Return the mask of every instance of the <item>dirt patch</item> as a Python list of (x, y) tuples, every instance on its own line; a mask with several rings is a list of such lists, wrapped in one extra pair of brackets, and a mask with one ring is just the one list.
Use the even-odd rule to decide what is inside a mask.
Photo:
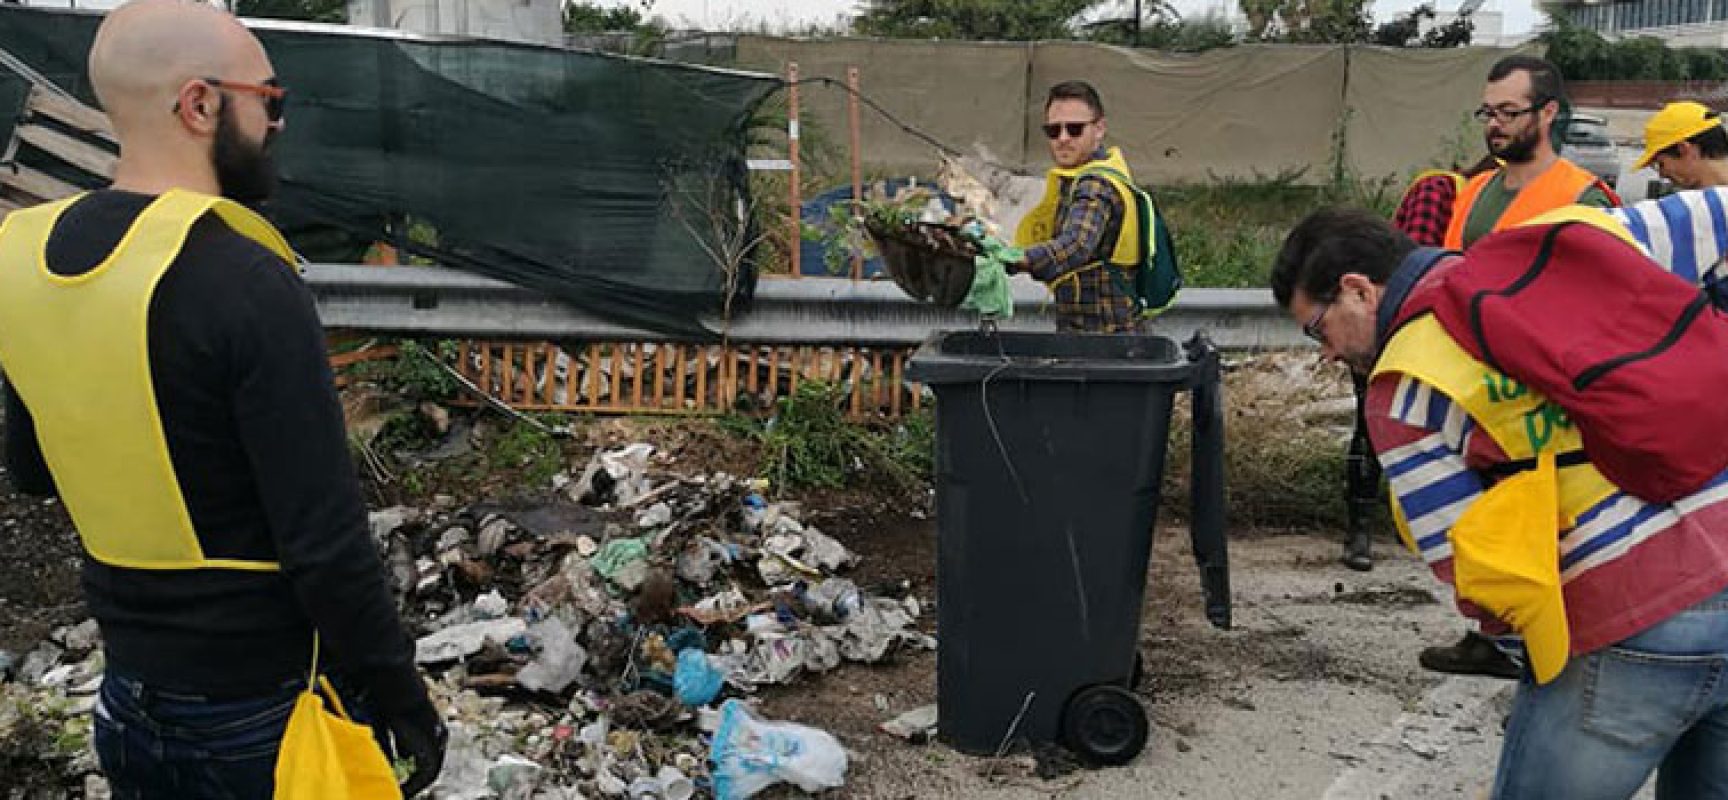
[[(57, 501), (15, 493), (4, 466), (0, 464), (0, 537), (6, 542), (0, 557), (0, 649), (22, 657), (56, 627), (76, 623), (85, 617), (78, 582), (82, 548), (63, 506)], [(0, 411), (0, 452), (4, 449), (4, 416)]]
[(1430, 605), (1439, 603), (1433, 592), (1420, 588), (1404, 586), (1373, 586), (1362, 589), (1337, 593), (1331, 598), (1331, 602), (1383, 607), (1409, 607), (1423, 605)]
[(909, 593), (928, 603), (927, 619), (933, 620), (936, 585), (937, 536), (933, 519), (920, 502), (909, 502), (902, 498), (885, 501), (880, 498), (839, 493), (822, 493), (801, 498), (800, 502), (807, 510), (807, 520), (840, 540), (860, 556), (860, 562), (848, 576), (869, 593), (898, 597)]

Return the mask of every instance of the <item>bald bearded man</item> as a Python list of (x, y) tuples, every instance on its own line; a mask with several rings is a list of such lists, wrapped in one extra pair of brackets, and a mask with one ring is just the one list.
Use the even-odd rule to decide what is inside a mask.
[(84, 545), (83, 588), (103, 634), (107, 668), (95, 711), (94, 744), (117, 799), (270, 798), (278, 748), (294, 699), (313, 661), (365, 715), (393, 755), (414, 761), (403, 790), (411, 796), (429, 785), (441, 769), (446, 734), (417, 669), (370, 533), (313, 302), (291, 265), (292, 253), (272, 225), (241, 204), (264, 200), (276, 185), (270, 150), (282, 127), (285, 93), (262, 46), (237, 20), (218, 9), (184, 0), (137, 0), (108, 15), (89, 55), (91, 80), (120, 142), (120, 158), (111, 188), (9, 215), (0, 231), (0, 370), (6, 375), (6, 463), (19, 490), (62, 497)]

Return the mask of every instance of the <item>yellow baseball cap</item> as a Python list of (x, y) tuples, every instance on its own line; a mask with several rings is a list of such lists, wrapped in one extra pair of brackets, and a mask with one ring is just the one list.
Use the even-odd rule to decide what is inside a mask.
[(1645, 149), (1634, 169), (1643, 169), (1663, 150), (1721, 124), (1720, 116), (1717, 112), (1699, 103), (1690, 101), (1681, 101), (1668, 104), (1651, 118), (1645, 128)]

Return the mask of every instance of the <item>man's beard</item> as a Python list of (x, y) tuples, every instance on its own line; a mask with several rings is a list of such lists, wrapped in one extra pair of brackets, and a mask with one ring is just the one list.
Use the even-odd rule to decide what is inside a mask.
[(272, 128), (257, 145), (246, 141), (235, 122), (229, 105), (224, 103), (219, 114), (212, 157), (221, 196), (243, 204), (255, 204), (266, 200), (274, 194), (278, 182), (276, 170), (270, 150), (275, 132)]
[(1485, 136), (1485, 142), (1491, 154), (1507, 163), (1521, 164), (1530, 162), (1534, 157), (1540, 134), (1537, 128), (1533, 127), (1523, 133), (1511, 135), (1509, 139), (1498, 145), (1491, 139)]

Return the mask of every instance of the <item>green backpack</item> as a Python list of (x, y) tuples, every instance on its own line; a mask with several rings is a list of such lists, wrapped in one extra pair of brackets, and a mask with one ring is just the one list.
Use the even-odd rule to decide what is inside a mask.
[(1094, 166), (1081, 171), (1080, 175), (1097, 174), (1111, 178), (1130, 189), (1138, 213), (1139, 229), (1137, 233), (1142, 243), (1142, 255), (1131, 284), (1121, 265), (1105, 265), (1105, 269), (1118, 266), (1109, 272), (1119, 291), (1133, 298), (1138, 315), (1147, 319), (1159, 315), (1171, 306), (1184, 284), (1172, 235), (1150, 194), (1127, 178), (1123, 173), (1110, 167)]

